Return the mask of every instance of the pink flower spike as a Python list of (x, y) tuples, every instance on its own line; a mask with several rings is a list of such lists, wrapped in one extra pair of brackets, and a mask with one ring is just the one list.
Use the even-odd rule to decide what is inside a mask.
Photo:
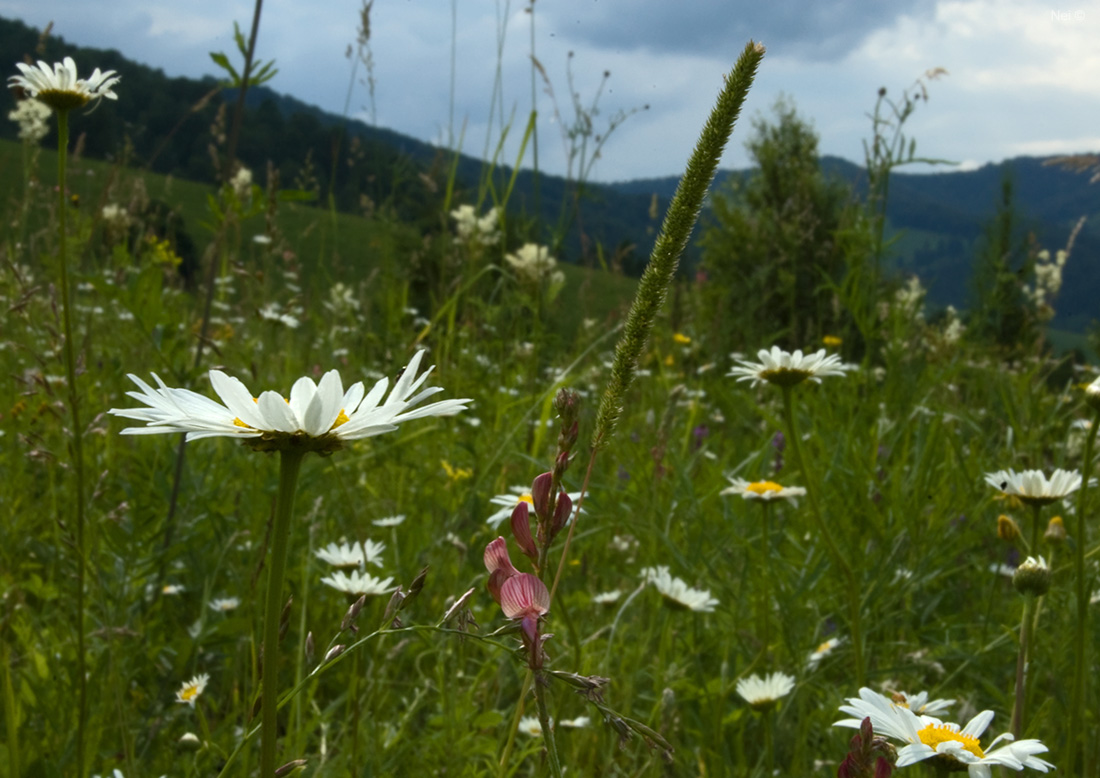
[(511, 519), (511, 527), (515, 540), (525, 555), (535, 561), (538, 556), (538, 551), (530, 531), (529, 504), (525, 501), (520, 501), (512, 512)]
[(551, 532), (552, 539), (567, 523), (572, 512), (572, 500), (566, 492), (562, 491), (559, 495), (554, 514)]
[(526, 619), (531, 617), (535, 620), (548, 612), (550, 607), (550, 597), (549, 592), (541, 580), (535, 575), (525, 573), (513, 576), (503, 583), (501, 590), (501, 606), (505, 616), (511, 619)]
[(484, 553), (483, 559), (488, 572), (493, 573), (499, 570), (503, 570), (510, 576), (518, 575), (519, 571), (513, 566), (510, 560), (505, 539), (499, 536), (495, 540), (491, 541), (487, 546)]

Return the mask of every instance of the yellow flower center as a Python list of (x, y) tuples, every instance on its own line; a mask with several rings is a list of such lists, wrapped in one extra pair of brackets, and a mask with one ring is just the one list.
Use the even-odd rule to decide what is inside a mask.
[(830, 641), (826, 641), (821, 644), (815, 649), (814, 654), (821, 654), (831, 650), (832, 646)]
[(963, 748), (978, 758), (984, 758), (984, 753), (979, 744), (978, 739), (972, 736), (963, 734), (946, 725), (930, 724), (919, 731), (918, 735), (922, 743), (935, 749), (939, 744), (947, 742), (959, 742)]
[(766, 369), (759, 372), (759, 377), (764, 380), (782, 387), (789, 387), (797, 385), (813, 375), (813, 371), (786, 367), (779, 367), (772, 369)]
[(187, 687), (180, 691), (179, 696), (181, 701), (185, 702), (189, 702), (198, 696), (198, 688), (195, 684)]
[(781, 485), (770, 481), (762, 481), (749, 484), (746, 488), (747, 491), (760, 495), (770, 492), (778, 492), (783, 491)]
[(524, 494), (519, 496), (517, 504), (520, 502), (526, 502), (529, 504), (533, 505), (533, 498), (531, 494)]
[(692, 341), (690, 337), (682, 333), (675, 333), (673, 336), (673, 341), (678, 344), (685, 345), (690, 344)]
[(344, 424), (350, 420), (346, 413), (344, 409), (341, 409), (336, 420), (330, 429), (330, 431)]

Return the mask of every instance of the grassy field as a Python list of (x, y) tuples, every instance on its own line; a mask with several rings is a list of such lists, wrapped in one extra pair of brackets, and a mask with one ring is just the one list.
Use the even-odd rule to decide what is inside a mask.
[[(881, 332), (858, 364), (841, 364), (852, 344), (829, 341), (837, 360), (809, 364), (810, 381), (779, 387), (761, 365), (743, 382), (728, 373), (772, 343), (706, 342), (694, 329), (701, 281), (677, 283), (655, 324), (611, 442), (596, 452), (592, 438), (632, 280), (561, 264), (531, 271), (518, 242), (461, 240), (447, 214), (429, 235), (377, 215), (367, 219), (285, 202), (268, 209), (259, 186), (238, 194), (80, 159), (67, 174), (79, 202), (58, 206), (49, 151), (27, 170), (25, 148), (0, 143), (0, 176), (8, 185), (0, 293), (5, 311), (0, 357), (8, 390), (0, 410), (0, 507), (4, 512), (0, 775), (47, 776), (90, 775), (254, 775), (260, 762), (259, 697), (265, 663), (278, 691), (278, 763), (306, 775), (538, 776), (553, 771), (535, 692), (543, 699), (566, 774), (618, 776), (835, 775), (855, 731), (833, 726), (862, 686), (918, 708), (918, 691), (951, 701), (937, 717), (964, 725), (983, 710), (995, 716), (987, 731), (948, 729), (921, 718), (909, 742), (892, 733), (896, 751), (911, 758), (921, 744), (954, 743), (963, 751), (900, 770), (954, 769), (984, 756), (1003, 765), (1097, 776), (1096, 614), (1088, 612), (1096, 577), (1095, 490), (1058, 477), (1046, 493), (999, 470), (1093, 473), (1089, 371), (1054, 379), (1055, 363), (1038, 353), (1012, 355), (926, 323), (917, 305), (883, 293)], [(416, 418), (384, 417), (375, 437), (348, 436), (359, 403), (336, 392), (324, 434), (243, 438), (257, 414), (283, 414), (330, 369), (370, 390), (381, 378), (400, 401), (414, 376), (401, 373), (421, 348), (439, 401), (466, 398), (466, 409)], [(215, 367), (246, 385), (219, 422), (227, 436), (181, 443), (179, 434), (120, 435), (145, 423), (108, 412), (143, 407), (130, 374), (217, 399)], [(183, 282), (177, 252), (141, 195), (177, 211), (193, 241), (198, 274)], [(348, 564), (379, 579), (351, 589), (333, 578), (340, 545), (366, 543)], [(265, 616), (265, 591), (282, 542), (288, 547), (277, 620)], [(522, 502), (539, 514), (539, 550), (508, 517)], [(580, 512), (553, 517), (545, 473), (554, 475)], [(296, 493), (287, 491), (290, 439), (325, 450), (301, 458)], [(496, 537), (504, 538), (517, 576), (490, 579)], [(533, 573), (552, 594), (545, 607), (512, 584)], [(260, 659), (265, 625), (278, 626), (278, 669)], [(742, 682), (772, 672), (790, 680), (759, 697)], [(210, 266), (215, 280), (208, 317), (203, 273)], [(72, 277), (69, 306), (61, 293), (62, 261)], [(1046, 560), (1048, 572), (1016, 567), (1030, 556)], [(1018, 745), (991, 739), (1015, 728)], [(1075, 767), (1072, 740), (1087, 744)]]

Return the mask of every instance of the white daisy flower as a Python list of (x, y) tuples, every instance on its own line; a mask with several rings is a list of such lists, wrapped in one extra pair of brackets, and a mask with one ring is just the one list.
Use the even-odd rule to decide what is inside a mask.
[(729, 478), (731, 486), (721, 491), (720, 495), (738, 495), (749, 500), (761, 500), (768, 502), (775, 500), (788, 500), (793, 504), (797, 504), (797, 498), (806, 495), (805, 487), (785, 487), (771, 481), (750, 482), (740, 478)]
[(403, 514), (374, 520), (371, 522), (375, 526), (384, 528), (389, 527), (395, 527), (403, 523), (406, 517)]
[(897, 767), (901, 768), (928, 759), (934, 759), (949, 771), (967, 769), (970, 778), (991, 778), (991, 765), (999, 765), (1019, 771), (1027, 767), (1044, 773), (1055, 766), (1035, 755), (1049, 751), (1047, 747), (1035, 739), (1014, 741), (1012, 735), (1007, 733), (996, 738), (983, 748), (979, 739), (992, 721), (994, 713), (984, 710), (963, 726), (925, 715), (919, 716), (908, 708), (894, 704), (891, 700), (867, 688), (862, 688), (859, 698), (849, 698), (840, 710), (854, 717), (840, 721), (834, 725), (858, 728), (864, 718), (870, 717), (874, 733), (892, 738), (906, 744), (897, 751)]
[(800, 350), (796, 350), (793, 354), (774, 346), (769, 350), (763, 349), (758, 352), (759, 363), (737, 360), (741, 366), (732, 368), (726, 376), (738, 376), (738, 381), (751, 380), (753, 387), (765, 381), (785, 387), (793, 386), (807, 379), (820, 383), (821, 377), (832, 376), (845, 376), (839, 355), (827, 355), (824, 348), (813, 354), (804, 355)]
[(811, 651), (807, 659), (807, 664), (810, 670), (815, 669), (822, 660), (828, 656), (840, 645), (844, 642), (844, 638), (840, 637), (834, 637), (825, 641)]
[(339, 591), (356, 596), (369, 596), (385, 594), (392, 591), (396, 587), (391, 586), (394, 578), (390, 577), (383, 579), (374, 577), (368, 573), (361, 573), (353, 570), (350, 575), (342, 571), (338, 571), (328, 576), (321, 578), (321, 582)]
[(667, 566), (659, 566), (650, 568), (642, 568), (641, 577), (646, 583), (653, 583), (668, 605), (676, 609), (683, 609), (699, 612), (713, 612), (719, 601), (711, 596), (709, 590), (699, 590), (689, 587), (683, 580), (671, 576)]
[(985, 474), (985, 481), (1005, 494), (1016, 497), (1023, 502), (1030, 505), (1047, 505), (1064, 498), (1081, 487), (1082, 480), (1080, 473), (1056, 468), (1049, 479), (1041, 470), (1026, 470), (1018, 473), (1011, 469)]
[(39, 60), (37, 68), (21, 63), (15, 63), (23, 75), (9, 77), (9, 86), (18, 86), (30, 95), (55, 110), (64, 111), (82, 107), (94, 99), (107, 98), (115, 101), (118, 97), (111, 88), (121, 80), (114, 70), (102, 73), (97, 67), (88, 79), (78, 79), (75, 61), (67, 56), (62, 63), (55, 63), (52, 68), (45, 62)]
[(736, 688), (737, 693), (755, 709), (762, 710), (769, 708), (793, 689), (795, 684), (795, 678), (779, 671), (763, 677), (754, 674), (738, 681)]
[(565, 719), (560, 721), (557, 725), (565, 728), (584, 728), (591, 725), (591, 721), (590, 717), (582, 715), (572, 719)]
[[(519, 502), (527, 502), (533, 508), (533, 498), (529, 486), (514, 486), (509, 488), (509, 492), (493, 496), (489, 501), (492, 505), (498, 506), (498, 510), (486, 519), (486, 523), (495, 531), (500, 524), (509, 519)], [(567, 493), (574, 506), (581, 497), (580, 492)], [(580, 513), (585, 513), (583, 507)]]
[(195, 676), (191, 679), (183, 684), (176, 694), (176, 701), (194, 707), (197, 699), (201, 695), (205, 689), (209, 680), (208, 674), (204, 673)]
[(125, 428), (121, 434), (186, 433), (188, 440), (217, 436), (245, 438), (262, 438), (264, 448), (278, 447), (291, 441), (324, 451), (336, 450), (344, 442), (394, 431), (399, 423), (428, 416), (449, 415), (465, 409), (468, 399), (447, 400), (421, 405), (424, 400), (442, 390), (439, 386), (420, 389), (433, 368), (416, 377), (424, 351), (418, 351), (385, 398), (389, 379), (381, 378), (368, 393), (360, 381), (344, 392), (339, 372), (331, 369), (317, 385), (308, 377), (297, 379), (288, 399), (273, 391), (265, 391), (256, 399), (241, 381), (217, 370), (209, 371), (211, 383), (222, 402), (217, 402), (190, 390), (167, 387), (155, 373), (156, 390), (134, 375), (128, 376), (142, 390), (126, 393), (149, 407), (144, 408), (110, 409), (111, 414), (146, 422), (147, 426)]
[(215, 598), (209, 602), (209, 607), (216, 612), (228, 612), (234, 610), (240, 606), (240, 599), (236, 597), (230, 597), (228, 598)]
[(364, 565), (364, 548), (357, 543), (344, 543), (340, 544), (331, 543), (324, 547), (315, 551), (315, 556), (332, 566), (337, 568), (358, 567)]
[(597, 594), (592, 596), (592, 603), (601, 605), (606, 604), (612, 604), (616, 602), (621, 598), (622, 594), (621, 590), (613, 590), (611, 591)]
[(533, 716), (525, 716), (520, 719), (518, 726), (518, 730), (532, 737), (542, 737), (542, 728), (541, 723), (537, 717)]

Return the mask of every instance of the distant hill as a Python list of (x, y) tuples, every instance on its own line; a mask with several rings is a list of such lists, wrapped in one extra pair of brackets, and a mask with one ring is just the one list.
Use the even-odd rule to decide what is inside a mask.
[[(1086, 177), (1044, 164), (1044, 159), (1022, 157), (970, 171), (893, 175), (888, 210), (889, 231), (898, 236), (889, 263), (897, 273), (918, 273), (929, 288), (932, 303), (967, 306), (973, 263), (985, 226), (993, 216), (1005, 174), (1013, 178), (1020, 239), (1029, 231), (1050, 251), (1063, 247), (1074, 224), (1082, 216), (1088, 217), (1065, 273), (1065, 285), (1057, 302), (1059, 327), (1081, 332), (1100, 312), (1100, 184), (1089, 186)], [(424, 231), (443, 229), (441, 186), (454, 163), (460, 201), (469, 202), (486, 182), (502, 193), (512, 173), (505, 165), (487, 175), (483, 160), (449, 151), (390, 130), (351, 121), (265, 87), (250, 89), (239, 151), (240, 159), (259, 173), (271, 162), (284, 187), (308, 187), (325, 196), (330, 190), (338, 208), (354, 212), (379, 205)], [(76, 48), (51, 37), (42, 58), (52, 62), (70, 54), (83, 66), (117, 70), (123, 78), (117, 103), (81, 117), (77, 130), (84, 134), (84, 153), (105, 159), (127, 154), (127, 163), (194, 180), (212, 182), (216, 174), (210, 152), (219, 110), (235, 96), (212, 79), (169, 78), (161, 71), (130, 61), (118, 52)], [(678, 176), (585, 186), (577, 200), (575, 184), (560, 177), (520, 170), (508, 208), (513, 220), (528, 224), (544, 243), (561, 236), (557, 251), (561, 260), (616, 267), (631, 275), (640, 272), (653, 245), (660, 218), (678, 184)], [(0, 48), (16, 59), (34, 52), (41, 33), (17, 21), (0, 19)], [(823, 170), (849, 183), (858, 197), (865, 183), (861, 167), (842, 159), (823, 157)], [(720, 171), (716, 192), (733, 177), (746, 177), (751, 171)], [(15, 124), (2, 122), (0, 137), (15, 138)], [(687, 271), (697, 259), (698, 249), (692, 245), (684, 262)], [(358, 145), (355, 161), (347, 156), (353, 137)]]

